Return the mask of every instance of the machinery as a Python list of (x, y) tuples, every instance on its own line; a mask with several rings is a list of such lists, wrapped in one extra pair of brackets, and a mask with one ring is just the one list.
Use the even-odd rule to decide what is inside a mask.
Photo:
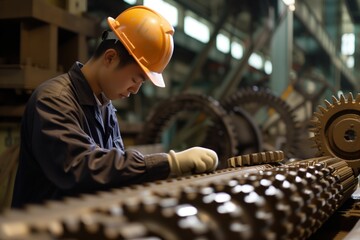
[(334, 97), (332, 103), (326, 102), (327, 108), (320, 107), (314, 118), (314, 139), (322, 156), (301, 160), (288, 160), (283, 151), (268, 151), (231, 157), (226, 162), (226, 167), (211, 173), (153, 182), (141, 185), (135, 185), (106, 192), (100, 192), (94, 195), (85, 195), (60, 201), (50, 201), (40, 205), (30, 205), (22, 211), (9, 211), (0, 217), (0, 239), (164, 239), (307, 239), (317, 232), (336, 211), (347, 201), (357, 188), (360, 163), (354, 156), (360, 150), (357, 142), (359, 94), (356, 98), (349, 94), (349, 98), (341, 96), (339, 100)]
[[(6, 211), (0, 215), (0, 240), (30, 240), (165, 239), (174, 240), (181, 239), (335, 239), (335, 231), (346, 223), (335, 216), (352, 220), (346, 231), (360, 218), (360, 203), (353, 200), (351, 196), (359, 186), (360, 152), (360, 95), (335, 96), (315, 113), (311, 122), (312, 143), (318, 152), (316, 156), (304, 157), (313, 154), (300, 142), (303, 135), (307, 136), (307, 120), (301, 125), (294, 112), (309, 102), (314, 106), (329, 87), (326, 80), (315, 78), (323, 86), (318, 92), (309, 95), (302, 79), (294, 84), (294, 88), (305, 100), (297, 106), (290, 106), (287, 102), (268, 91), (257, 87), (243, 88), (240, 84), (248, 70), (248, 61), (253, 53), (265, 51), (268, 56), (269, 42), (279, 40), (273, 34), (278, 31), (282, 32), (281, 38), (287, 35), (289, 28), (281, 28), (289, 19), (287, 9), (281, 10), (270, 1), (268, 5), (261, 1), (214, 1), (206, 2), (177, 0), (179, 9), (188, 9), (212, 23), (213, 31), (207, 44), (199, 44), (188, 37), (179, 26), (177, 30), (176, 49), (183, 49), (182, 54), (176, 53), (190, 69), (182, 69), (181, 60), (171, 67), (174, 71), (168, 75), (189, 72), (184, 76), (174, 79), (172, 91), (179, 88), (181, 94), (166, 99), (150, 112), (137, 144), (165, 143), (167, 149), (183, 149), (195, 144), (216, 150), (220, 159), (219, 169), (211, 173), (153, 182), (55, 201), (48, 201), (41, 205), (28, 205), (25, 209)], [(65, 12), (45, 2), (65, 2), (63, 1), (35, 1), (5, 0), (0, 3), (1, 27), (13, 37), (3, 39), (3, 46), (9, 47), (2, 50), (0, 85), (2, 104), (0, 113), (3, 121), (17, 120), (21, 117), (28, 95), (41, 81), (63, 72), (76, 60), (86, 61), (88, 38), (96, 36), (98, 31), (95, 21)], [(359, 89), (357, 79), (344, 64), (331, 39), (324, 28), (331, 28), (333, 16), (343, 17), (327, 10), (342, 10), (341, 1), (326, 2), (322, 22), (318, 22), (312, 7), (319, 4), (314, 1), (296, 1), (297, 11), (293, 12), (294, 28), (289, 35), (294, 36), (294, 44), (304, 50), (307, 65), (315, 65), (321, 69), (335, 69), (329, 79), (339, 81), (339, 89)], [(216, 41), (216, 36), (224, 32), (245, 42), (243, 57), (232, 67), (229, 56), (218, 52), (214, 58), (211, 53)], [(122, 1), (88, 1), (94, 12), (101, 10), (108, 13), (125, 7)], [(186, 91), (192, 86), (202, 86), (207, 95), (191, 94)], [(8, 172), (14, 171), (16, 164), (15, 160), (4, 164)], [(8, 190), (13, 183), (13, 176), (2, 183)], [(358, 4), (353, 1), (345, 1), (348, 5), (355, 4), (349, 11), (355, 13)], [(278, 53), (291, 48), (287, 45), (275, 49)], [(207, 79), (212, 72), (218, 73), (211, 80)], [(279, 59), (280, 65), (286, 65), (286, 59)], [(207, 75), (202, 73), (205, 69), (213, 70)], [(289, 69), (273, 66), (287, 73)], [(257, 74), (267, 77), (261, 69)], [(43, 39), (49, 39), (49, 44), (44, 44)], [(188, 59), (195, 59), (189, 65)], [(183, 10), (179, 15), (186, 16)], [(332, 94), (339, 90), (334, 88)]]

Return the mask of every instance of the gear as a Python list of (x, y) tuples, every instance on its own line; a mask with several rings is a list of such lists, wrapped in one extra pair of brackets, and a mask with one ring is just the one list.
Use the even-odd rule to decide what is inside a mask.
[(255, 165), (262, 164), (271, 163), (275, 163), (280, 162), (284, 160), (284, 153), (281, 151), (268, 151), (266, 152), (254, 153), (245, 155), (237, 156), (228, 159), (228, 166), (229, 168), (234, 167), (239, 167)]
[(314, 128), (309, 130), (314, 133), (314, 137), (312, 139), (318, 149), (320, 155), (324, 156), (326, 155), (335, 156), (344, 160), (352, 167), (356, 169), (360, 169), (360, 95), (359, 93), (355, 99), (350, 92), (347, 98), (342, 94), (340, 96), (338, 100), (335, 96), (332, 96), (332, 103), (326, 100), (325, 101), (326, 107), (319, 106), (319, 111), (314, 113), (314, 117), (311, 122)]
[(253, 119), (251, 115), (244, 110), (236, 106), (233, 111), (228, 114), (232, 119), (233, 124), (237, 133), (237, 139), (238, 143), (237, 147), (238, 155), (242, 155), (259, 152), (263, 149), (262, 143), (263, 145), (262, 133), (258, 126)]
[(165, 150), (175, 149), (176, 150), (182, 150), (194, 146), (201, 146), (209, 148), (217, 152), (220, 161), (218, 169), (226, 167), (226, 159), (237, 154), (237, 141), (233, 124), (231, 119), (221, 105), (213, 98), (198, 94), (182, 94), (165, 100), (157, 105), (150, 113), (144, 124), (145, 127), (139, 137), (138, 144), (151, 144), (160, 142), (164, 142), (164, 146)]
[(260, 151), (269, 151), (280, 150), (284, 152), (286, 158), (290, 158), (296, 156), (296, 152), (298, 151), (299, 135), (299, 128), (293, 112), (290, 107), (285, 101), (271, 93), (269, 90), (255, 87), (238, 90), (237, 92), (226, 99), (222, 103), (225, 108), (228, 112), (234, 112), (237, 108), (241, 108), (248, 112), (253, 118), (256, 123), (259, 127), (263, 138), (263, 149)]

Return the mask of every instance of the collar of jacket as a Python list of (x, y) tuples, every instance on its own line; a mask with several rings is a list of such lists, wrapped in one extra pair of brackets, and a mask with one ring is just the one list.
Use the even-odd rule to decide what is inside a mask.
[(97, 103), (92, 90), (90, 86), (82, 72), (81, 69), (84, 65), (78, 61), (73, 64), (68, 73), (78, 95), (79, 101), (79, 103), (83, 105), (88, 105), (95, 106), (98, 104)]

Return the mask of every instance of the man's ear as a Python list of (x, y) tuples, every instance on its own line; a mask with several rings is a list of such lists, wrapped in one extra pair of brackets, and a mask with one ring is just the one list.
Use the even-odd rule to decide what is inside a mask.
[(110, 64), (114, 61), (115, 61), (118, 56), (118, 55), (115, 49), (109, 49), (105, 51), (104, 56), (104, 60), (105, 64)]

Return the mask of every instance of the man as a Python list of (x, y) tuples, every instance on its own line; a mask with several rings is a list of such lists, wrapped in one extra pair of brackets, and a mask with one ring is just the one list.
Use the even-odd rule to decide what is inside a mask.
[(28, 102), (22, 121), (20, 156), (13, 197), (12, 207), (20, 207), (29, 203), (40, 203), (48, 199), (60, 199), (65, 196), (75, 196), (80, 193), (90, 193), (115, 187), (167, 178), (171, 175), (175, 176), (212, 171), (216, 168), (218, 160), (217, 154), (210, 149), (195, 147), (179, 152), (171, 151), (167, 153), (144, 155), (134, 150), (125, 150), (121, 137), (114, 107), (110, 100), (128, 97), (137, 93), (143, 83), (148, 79), (157, 86), (164, 88), (165, 84), (161, 74), (171, 58), (173, 51), (173, 27), (160, 15), (154, 11), (143, 6), (136, 6), (126, 10), (115, 19), (108, 17), (108, 23), (112, 31), (103, 33), (103, 39), (90, 60), (83, 65), (77, 61), (68, 72), (43, 83), (35, 90)]

